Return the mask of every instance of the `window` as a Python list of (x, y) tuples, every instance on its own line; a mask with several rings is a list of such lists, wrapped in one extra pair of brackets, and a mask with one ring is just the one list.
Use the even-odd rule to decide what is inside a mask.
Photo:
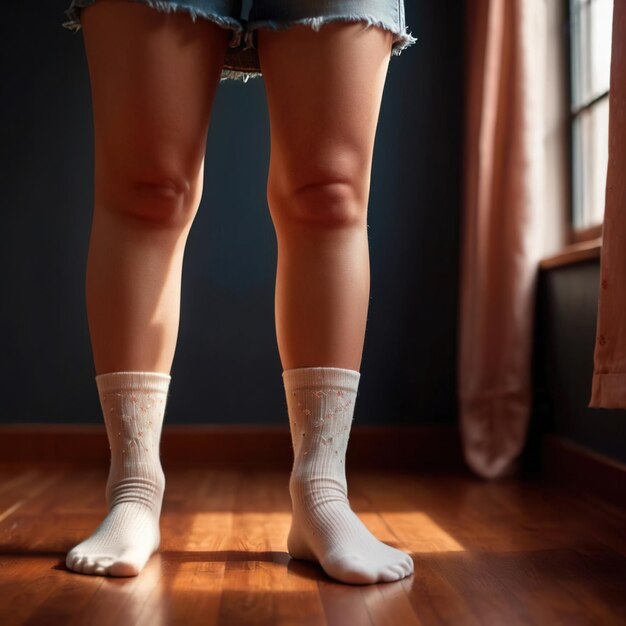
[(578, 241), (599, 236), (604, 214), (605, 194), (608, 153), (608, 131), (609, 89), (613, 0), (569, 0), (570, 62), (571, 172), (572, 186), (571, 241)]

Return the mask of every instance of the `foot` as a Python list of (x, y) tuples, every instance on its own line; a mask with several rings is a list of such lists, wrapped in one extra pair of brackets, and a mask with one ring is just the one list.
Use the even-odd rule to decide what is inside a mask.
[(165, 476), (160, 462), (159, 445), (170, 376), (159, 372), (107, 372), (96, 377), (111, 453), (111, 461), (105, 494), (109, 513), (95, 531), (86, 539), (70, 550), (66, 557), (66, 564), (69, 569), (84, 574), (119, 576), (136, 576), (160, 545), (159, 521), (165, 485)]
[(157, 551), (160, 543), (159, 524), (152, 511), (142, 504), (136, 503), (123, 503), (114, 506), (92, 535), (71, 549), (66, 556), (66, 566), (73, 571), (84, 574), (111, 576), (137, 576), (152, 554)]
[(283, 372), (294, 452), (294, 463), (289, 485), (293, 512), (292, 524), (288, 538), (288, 551), (293, 558), (317, 561), (329, 576), (341, 582), (353, 584), (364, 584), (395, 581), (412, 574), (414, 569), (413, 562), (409, 555), (376, 539), (351, 509), (348, 499), (345, 471), (346, 450), (352, 421), (360, 373), (353, 370), (331, 367), (307, 367), (287, 370)]
[(319, 479), (308, 484), (292, 477), (290, 488), (296, 494), (292, 522), (287, 542), (289, 554), (294, 558), (318, 562), (328, 576), (338, 581), (350, 584), (367, 584), (396, 581), (412, 574), (414, 570), (413, 561), (409, 555), (378, 540), (350, 508), (347, 497), (340, 486)]

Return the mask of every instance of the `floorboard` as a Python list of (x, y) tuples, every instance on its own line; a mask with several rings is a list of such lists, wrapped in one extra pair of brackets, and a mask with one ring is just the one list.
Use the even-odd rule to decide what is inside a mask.
[(357, 471), (349, 473), (350, 501), (362, 520), (381, 540), (411, 553), (415, 563), (415, 575), (400, 582), (354, 587), (333, 582), (314, 564), (292, 560), (285, 551), (290, 519), (287, 473), (279, 471), (238, 471), (194, 468), (166, 470), (167, 482), (161, 522), (162, 546), (139, 576), (131, 578), (88, 576), (66, 570), (65, 553), (97, 527), (105, 512), (106, 469), (18, 464), (0, 465), (0, 625), (48, 624), (102, 625), (125, 624), (158, 626), (181, 625), (415, 626), (626, 625), (626, 512), (589, 495), (533, 477), (489, 483), (466, 475), (439, 473), (389, 473)]

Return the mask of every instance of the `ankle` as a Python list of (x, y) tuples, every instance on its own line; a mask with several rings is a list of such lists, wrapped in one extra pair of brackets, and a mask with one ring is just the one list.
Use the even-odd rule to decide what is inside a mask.
[(106, 499), (109, 509), (118, 504), (127, 503), (135, 503), (143, 505), (153, 511), (160, 511), (165, 491), (166, 477), (160, 464), (150, 468), (149, 476), (145, 473), (139, 474), (129, 474), (122, 477), (110, 471), (106, 486)]
[(289, 491), (294, 510), (312, 511), (329, 502), (347, 502), (347, 485), (344, 473), (337, 473), (325, 475), (316, 467), (312, 464), (301, 464), (295, 463), (290, 477), (289, 484)]

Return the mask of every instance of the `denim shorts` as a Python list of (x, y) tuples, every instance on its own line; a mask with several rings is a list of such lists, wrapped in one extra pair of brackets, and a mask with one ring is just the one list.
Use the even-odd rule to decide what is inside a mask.
[[(249, 78), (261, 75), (257, 46), (256, 29), (261, 28), (284, 29), (297, 24), (307, 25), (318, 31), (323, 24), (334, 21), (364, 22), (364, 27), (379, 26), (394, 33), (391, 55), (398, 55), (417, 40), (406, 29), (404, 0), (253, 0), (248, 17), (241, 17), (242, 0), (128, 0), (142, 3), (162, 12), (183, 11), (189, 13), (193, 21), (198, 17), (212, 21), (231, 32), (220, 80), (237, 79), (247, 82)], [(81, 29), (80, 18), (81, 8), (92, 4), (98, 0), (72, 0), (65, 13), (69, 20), (61, 25), (76, 32)]]

